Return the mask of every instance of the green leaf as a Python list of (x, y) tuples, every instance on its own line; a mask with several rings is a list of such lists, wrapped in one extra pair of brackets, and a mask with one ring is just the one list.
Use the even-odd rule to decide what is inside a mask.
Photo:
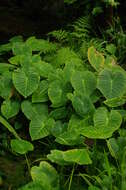
[(48, 162), (42, 161), (39, 166), (33, 166), (31, 170), (31, 174), (33, 181), (38, 182), (44, 187), (44, 190), (49, 190), (47, 189), (54, 190), (59, 190), (59, 177), (57, 172), (54, 167), (51, 166)]
[(96, 88), (96, 78), (94, 74), (92, 72), (88, 71), (83, 71), (85, 72), (79, 71), (75, 71), (72, 76), (71, 78), (71, 82), (74, 89), (74, 90), (84, 94), (85, 95), (90, 96)]
[(13, 43), (12, 44), (16, 42), (23, 42), (23, 37), (20, 35), (16, 36), (15, 36), (9, 39), (9, 42)]
[(70, 146), (75, 145), (83, 144), (84, 140), (84, 138), (80, 136), (81, 135), (76, 132), (77, 131), (72, 130), (74, 131), (66, 131), (58, 136), (57, 137), (55, 141), (59, 143), (59, 144), (66, 145), (72, 145)]
[(64, 106), (66, 103), (68, 99), (67, 98), (67, 93), (71, 91), (71, 86), (68, 85), (70, 84), (66, 85), (68, 84), (63, 84), (60, 80), (56, 80), (52, 82), (51, 82), (49, 86), (48, 93), (49, 99), (50, 99), (52, 103), (52, 107), (57, 107)]
[(126, 74), (123, 72), (119, 70), (113, 70), (105, 69), (99, 73), (98, 80), (98, 89), (101, 91), (105, 98), (109, 99), (113, 98), (120, 97), (124, 94), (125, 94), (126, 90)]
[(20, 188), (17, 190), (51, 190), (49, 189), (45, 189), (40, 183), (35, 181), (36, 182), (31, 182)]
[(43, 61), (39, 61), (41, 62), (36, 62), (38, 63), (34, 62), (33, 61), (32, 65), (36, 70), (37, 74), (38, 72), (40, 76), (44, 78), (48, 78), (48, 76), (49, 74), (54, 72), (54, 70), (51, 64), (47, 63)]
[(111, 139), (107, 140), (107, 145), (110, 153), (112, 157), (114, 157), (116, 160), (118, 157), (119, 147), (115, 138), (109, 138)]
[(83, 117), (88, 114), (92, 113), (94, 111), (94, 107), (91, 100), (88, 96), (81, 94), (80, 95), (76, 93), (73, 94), (75, 95), (70, 94), (72, 95), (68, 94), (68, 98), (71, 99), (74, 110), (75, 108), (76, 113), (80, 115), (82, 117)]
[(109, 44), (106, 46), (106, 50), (111, 54), (114, 55), (116, 52), (116, 46), (113, 44)]
[(65, 107), (61, 107), (56, 109), (55, 109), (50, 112), (49, 116), (55, 119), (56, 120), (63, 119), (67, 117), (69, 113), (69, 110)]
[(101, 190), (97, 187), (95, 186), (92, 186), (88, 187), (88, 190)]
[(54, 64), (56, 67), (60, 67), (60, 66), (68, 63), (73, 61), (75, 65), (76, 64), (79, 63), (77, 64), (81, 64), (83, 63), (82, 61), (76, 53), (68, 47), (63, 48), (65, 47), (61, 48), (60, 48), (57, 53), (54, 60)]
[(34, 103), (43, 102), (47, 102), (48, 100), (48, 81), (44, 80), (42, 80), (39, 84), (39, 85), (36, 91), (33, 93), (32, 98), (32, 102)]
[(20, 103), (18, 101), (10, 100), (6, 100), (2, 103), (1, 107), (1, 111), (3, 115), (3, 117), (4, 115), (6, 119), (8, 119), (12, 117), (13, 117), (18, 114), (20, 107)]
[(0, 63), (0, 74), (4, 74), (3, 73), (8, 71), (8, 72), (12, 70), (12, 72), (15, 68), (16, 67), (10, 64), (4, 63)]
[(33, 103), (29, 102), (31, 101), (26, 100), (22, 102), (21, 107), (22, 111), (26, 117), (30, 120), (32, 120), (32, 119), (40, 117), (43, 118), (44, 115), (44, 118), (48, 116), (48, 106), (46, 104), (40, 103), (35, 103), (37, 104)]
[(53, 136), (58, 137), (59, 136), (66, 131), (68, 126), (67, 123), (62, 123), (61, 120), (59, 120), (55, 122), (53, 126), (50, 130), (50, 132)]
[(56, 44), (55, 44), (43, 39), (36, 39), (34, 36), (29, 38), (26, 40), (26, 45), (32, 49), (32, 51), (41, 51), (43, 53), (51, 52), (56, 50), (57, 47)]
[(12, 51), (14, 55), (32, 55), (32, 51), (31, 47), (30, 47), (26, 44), (22, 42), (16, 42), (14, 43), (13, 43), (12, 47)]
[(117, 107), (122, 105), (126, 103), (126, 99), (119, 97), (115, 98), (108, 99), (105, 101), (104, 102), (106, 105), (113, 108), (113, 107)]
[(52, 127), (54, 123), (51, 123), (48, 127), (47, 123), (48, 121), (46, 116), (41, 117), (39, 116), (37, 117), (32, 119), (30, 123), (30, 129), (29, 127), (30, 133), (30, 137), (31, 135), (32, 140), (37, 140), (45, 137), (49, 135), (49, 129), (47, 129)]
[(8, 44), (4, 44), (0, 45), (0, 55), (5, 53), (11, 51), (12, 48), (12, 44), (10, 43), (6, 43)]
[(102, 68), (103, 70), (105, 59), (104, 61), (104, 56), (100, 53), (96, 51), (96, 50), (93, 46), (89, 48), (88, 51), (88, 58), (89, 62), (94, 69), (99, 72)]
[(104, 107), (100, 107), (95, 111), (94, 118), (93, 116), (94, 125), (95, 127), (99, 127), (100, 125), (101, 128), (108, 125), (109, 120), (108, 117), (108, 112), (106, 108)]
[(21, 154), (25, 154), (29, 151), (33, 151), (34, 147), (33, 146), (31, 143), (25, 140), (13, 139), (11, 141), (11, 146), (12, 150), (16, 152), (17, 153)]
[(13, 88), (12, 79), (12, 73), (10, 72), (7, 72), (3, 73), (0, 77), (0, 96), (5, 99), (7, 99), (11, 97), (12, 95)]
[(67, 165), (71, 164), (76, 163), (80, 165), (84, 165), (91, 164), (92, 162), (90, 158), (87, 150), (85, 149), (73, 149), (71, 150), (64, 151), (56, 150), (52, 150), (50, 155), (49, 153), (47, 156), (47, 157), (49, 160), (55, 163), (62, 165)]
[[(104, 109), (99, 108), (95, 113), (94, 115), (94, 119), (95, 125), (93, 126), (84, 126), (83, 129), (81, 129), (80, 133), (84, 136), (85, 136), (89, 138), (99, 139), (103, 139), (110, 138), (112, 136), (113, 132), (114, 132), (118, 129), (119, 129), (120, 126), (122, 122), (122, 118), (120, 114), (115, 110), (111, 110), (111, 112), (107, 114)], [(103, 116), (104, 114), (105, 112), (105, 116)], [(102, 117), (104, 118), (101, 118)]]
[(35, 69), (29, 68), (29, 70), (27, 70), (27, 72), (22, 69), (18, 69), (14, 72), (12, 77), (14, 85), (17, 91), (26, 98), (27, 97), (31, 95), (38, 87), (39, 81), (40, 80), (39, 75), (33, 70)]
[(12, 57), (8, 60), (11, 64), (15, 65), (19, 65), (21, 59), (21, 55), (17, 55)]

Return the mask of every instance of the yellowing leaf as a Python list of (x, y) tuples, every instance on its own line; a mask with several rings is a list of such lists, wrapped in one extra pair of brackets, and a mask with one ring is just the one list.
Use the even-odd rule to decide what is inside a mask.
[(100, 53), (96, 51), (96, 50), (93, 46), (89, 48), (88, 51), (88, 59), (91, 65), (95, 70), (99, 72), (102, 68), (103, 70), (105, 59), (104, 61), (104, 56)]

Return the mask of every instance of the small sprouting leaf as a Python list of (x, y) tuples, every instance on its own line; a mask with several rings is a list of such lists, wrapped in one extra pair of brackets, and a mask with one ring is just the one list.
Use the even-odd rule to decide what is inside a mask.
[(104, 61), (104, 56), (100, 53), (96, 51), (96, 50), (93, 46), (89, 48), (88, 51), (88, 59), (91, 65), (95, 70), (99, 72), (102, 68), (103, 70), (105, 59)]
[(84, 95), (88, 95), (90, 96), (96, 88), (96, 78), (94, 74), (92, 72), (88, 71), (83, 71), (85, 72), (80, 71), (77, 71), (73, 72), (73, 74), (71, 80), (72, 85), (75, 91), (77, 91), (84, 94)]
[(105, 104), (110, 107), (117, 107), (122, 105), (126, 103), (126, 98), (125, 100), (122, 96), (122, 99), (121, 97), (118, 97), (114, 98), (108, 99), (104, 101)]
[(17, 153), (21, 154), (25, 154), (29, 151), (33, 151), (34, 147), (33, 146), (31, 143), (25, 140), (13, 139), (11, 141), (11, 146), (12, 150), (16, 152)]
[(59, 177), (57, 172), (54, 167), (49, 164), (48, 162), (42, 161), (39, 166), (33, 166), (31, 169), (31, 175), (34, 182), (39, 182), (44, 188), (44, 190), (59, 190)]
[(47, 157), (49, 160), (55, 163), (62, 165), (67, 165), (71, 164), (76, 163), (80, 165), (84, 165), (91, 164), (92, 162), (90, 158), (87, 150), (85, 149), (73, 149), (71, 150), (64, 151), (56, 150), (52, 150), (50, 155), (49, 153), (47, 156)]
[(38, 116), (42, 118), (44, 117), (42, 116), (48, 116), (48, 106), (42, 103), (31, 103), (30, 101), (26, 100), (22, 102), (21, 107), (22, 111), (26, 117), (30, 120), (37, 118)]
[(13, 77), (12, 77), (14, 85), (17, 91), (26, 98), (27, 97), (31, 95), (38, 87), (39, 82), (40, 78), (38, 74), (37, 74), (33, 68), (29, 68), (29, 71), (28, 69), (26, 73), (26, 71), (22, 69), (18, 69), (13, 73)]
[[(104, 109), (99, 108), (94, 115), (94, 122), (95, 126), (84, 126), (83, 129), (81, 129), (80, 133), (84, 136), (89, 137), (87, 138), (101, 139), (105, 139), (111, 137), (113, 133), (114, 132), (118, 129), (119, 129), (120, 126), (122, 122), (122, 118), (118, 111), (114, 110), (113, 110), (109, 113), (107, 114)], [(105, 115), (102, 119), (101, 117), (105, 112)]]
[(48, 100), (48, 81), (44, 80), (42, 80), (39, 85), (36, 91), (33, 93), (32, 98), (32, 102), (34, 103), (43, 102), (47, 102)]
[(4, 117), (8, 119), (12, 117), (13, 117), (18, 114), (20, 107), (20, 103), (18, 101), (10, 100), (5, 100), (1, 106), (1, 111), (3, 115), (4, 116), (6, 116)]
[(126, 74), (120, 70), (115, 70), (105, 69), (99, 73), (98, 82), (98, 89), (101, 91), (105, 98), (109, 99), (113, 98), (120, 97), (126, 92)]

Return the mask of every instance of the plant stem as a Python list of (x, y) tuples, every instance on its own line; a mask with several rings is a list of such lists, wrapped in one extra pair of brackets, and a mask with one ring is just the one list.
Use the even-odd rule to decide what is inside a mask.
[(30, 166), (27, 155), (25, 153), (25, 157), (28, 169), (30, 175), (30, 170), (31, 170)]
[(21, 140), (21, 139), (17, 133), (11, 125), (1, 116), (0, 117), (0, 123), (4, 125), (3, 126), (7, 128), (15, 137), (16, 138), (20, 140)]
[(74, 164), (73, 167), (70, 177), (70, 180), (68, 190), (71, 190), (71, 186), (73, 177), (74, 171)]

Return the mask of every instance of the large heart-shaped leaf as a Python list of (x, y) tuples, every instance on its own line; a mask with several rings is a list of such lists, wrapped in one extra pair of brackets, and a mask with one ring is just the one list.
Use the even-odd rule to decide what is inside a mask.
[(5, 101), (4, 101), (1, 107), (1, 111), (3, 115), (4, 116), (6, 116), (4, 117), (8, 119), (18, 114), (20, 107), (20, 103), (17, 101), (11, 100), (7, 100)]
[(35, 71), (33, 68), (30, 68), (26, 71), (22, 69), (17, 69), (13, 74), (13, 82), (16, 89), (19, 93), (25, 97), (25, 98), (29, 96), (38, 88), (39, 80), (40, 80), (39, 76)]
[(72, 85), (75, 91), (77, 91), (83, 93), (85, 95), (91, 95), (92, 93), (96, 88), (96, 78), (94, 74), (92, 72), (88, 71), (83, 71), (85, 72), (80, 71), (77, 71), (73, 72), (73, 74), (71, 80)]
[(117, 97), (121, 97), (126, 91), (126, 74), (123, 72), (119, 70), (115, 70), (105, 69), (99, 73), (98, 80), (98, 88), (107, 99), (115, 98)]
[(70, 93), (67, 95), (68, 97), (72, 102), (73, 108), (75, 109), (76, 113), (80, 115), (82, 117), (86, 116), (85, 115), (90, 113), (94, 111), (94, 109), (95, 109), (93, 104), (92, 103), (91, 99), (87, 96), (82, 94), (78, 94), (75, 92), (74, 94), (70, 94)]
[(15, 42), (14, 44), (13, 42), (12, 48), (13, 54), (16, 55), (32, 55), (32, 51), (31, 47), (26, 44), (22, 42)]
[(59, 144), (66, 145), (72, 145), (70, 146), (74, 145), (83, 144), (84, 140), (84, 138), (79, 134), (75, 131), (74, 130), (72, 131), (68, 131), (70, 130), (66, 131), (58, 136), (57, 137), (55, 141), (59, 143)]
[(104, 61), (104, 56), (100, 53), (96, 51), (96, 50), (93, 46), (89, 48), (88, 51), (88, 59), (91, 65), (95, 70), (99, 72), (102, 68), (103, 70), (105, 59)]
[(48, 101), (48, 82), (46, 80), (42, 80), (39, 85), (37, 90), (33, 93), (32, 98), (32, 102), (35, 103), (40, 102), (44, 102)]
[(49, 135), (50, 131), (50, 130), (53, 126), (54, 124), (54, 120), (50, 118), (49, 120), (46, 116), (41, 117), (39, 116), (34, 119), (35, 118), (33, 118), (30, 123), (30, 135), (32, 139), (33, 140), (37, 140), (45, 137)]
[(79, 65), (84, 63), (82, 61), (76, 53), (68, 47), (62, 47), (64, 48), (60, 48), (57, 53), (54, 60), (54, 65), (58, 67), (60, 67), (60, 65), (62, 65), (72, 62), (74, 62), (74, 64), (79, 64)]
[(113, 98), (105, 100), (104, 103), (108, 106), (113, 108), (114, 107), (118, 107), (126, 103), (126, 99), (122, 97), (115, 97), (117, 98)]
[(48, 78), (48, 76), (49, 74), (54, 72), (52, 65), (48, 63), (43, 61), (36, 62), (35, 63), (33, 59), (32, 62), (32, 66), (35, 68), (37, 73), (39, 73), (40, 76), (44, 78)]
[(10, 98), (12, 96), (13, 92), (13, 88), (12, 77), (12, 73), (10, 72), (4, 72), (0, 77), (0, 96), (5, 99)]
[(64, 151), (56, 150), (52, 150), (50, 155), (49, 153), (47, 156), (47, 158), (50, 160), (55, 163), (62, 165), (67, 165), (71, 164), (76, 163), (80, 165), (84, 165), (91, 164), (92, 162), (90, 158), (87, 150), (85, 149), (73, 149), (71, 150)]
[(26, 100), (22, 102), (21, 107), (22, 111), (26, 117), (30, 120), (34, 119), (35, 118), (39, 117), (43, 118), (43, 116), (48, 116), (48, 106), (46, 104), (40, 103), (35, 103), (37, 104), (33, 103), (29, 102), (31, 101)]
[(43, 39), (36, 39), (33, 35), (33, 37), (28, 38), (26, 42), (26, 45), (32, 49), (32, 51), (40, 51), (44, 53), (48, 52), (55, 51), (57, 46), (55, 45), (57, 44), (55, 44)]
[(49, 116), (55, 119), (56, 120), (58, 120), (63, 119), (67, 117), (69, 112), (68, 108), (64, 107), (60, 107), (60, 108), (55, 109), (50, 112)]
[(33, 166), (31, 170), (31, 174), (33, 181), (38, 182), (44, 187), (44, 190), (48, 189), (53, 190), (59, 190), (59, 177), (57, 172), (54, 167), (53, 167), (47, 162), (43, 161), (42, 163), (41, 161), (39, 166)]
[(115, 130), (119, 129), (120, 125), (121, 125), (122, 119), (121, 115), (115, 110), (113, 110), (109, 113), (108, 114), (106, 110), (105, 112), (105, 108), (100, 108), (95, 112), (94, 117), (94, 126), (84, 126), (83, 129), (81, 127), (80, 133), (85, 136), (89, 138), (100, 139), (105, 139), (111, 137), (114, 131), (117, 131)]
[(22, 139), (18, 140), (20, 139), (12, 139), (11, 142), (11, 146), (12, 150), (16, 152), (17, 153), (21, 154), (25, 154), (29, 151), (33, 151), (34, 147), (33, 146), (31, 143), (25, 140), (20, 140)]
[(49, 100), (50, 99), (52, 103), (52, 107), (57, 107), (64, 106), (66, 103), (68, 99), (67, 98), (67, 93), (70, 92), (71, 92), (71, 86), (70, 86), (68, 82), (68, 84), (64, 84), (59, 80), (54, 80), (54, 81), (50, 83), (48, 91)]
[(46, 187), (46, 189), (38, 182), (30, 182), (24, 186), (20, 188), (17, 189), (20, 190), (49, 190), (51, 189), (47, 189)]

